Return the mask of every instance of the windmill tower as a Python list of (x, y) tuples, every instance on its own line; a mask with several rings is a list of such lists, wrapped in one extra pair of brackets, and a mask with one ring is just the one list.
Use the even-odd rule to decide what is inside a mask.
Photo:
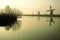
[(40, 16), (40, 12), (38, 8), (38, 16)]
[(50, 10), (47, 10), (47, 12), (50, 11), (50, 17), (52, 17), (54, 15), (53, 12), (55, 9), (52, 9), (51, 4), (50, 6)]

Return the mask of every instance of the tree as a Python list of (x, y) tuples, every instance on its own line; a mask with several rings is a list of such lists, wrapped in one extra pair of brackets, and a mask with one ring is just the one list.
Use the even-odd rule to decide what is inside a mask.
[(10, 13), (11, 11), (11, 9), (9, 5), (7, 5), (4, 9), (5, 13)]

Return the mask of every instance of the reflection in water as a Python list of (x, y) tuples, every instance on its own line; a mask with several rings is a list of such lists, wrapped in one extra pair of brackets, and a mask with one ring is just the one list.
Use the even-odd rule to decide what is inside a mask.
[(1, 27), (5, 27), (5, 31), (6, 29), (7, 31), (11, 29), (14, 31), (16, 31), (20, 26), (21, 28), (21, 20), (16, 20), (18, 21), (14, 21), (16, 22), (11, 25), (7, 26), (0, 26)]
[(53, 25), (51, 24), (56, 22), (53, 20), (53, 17), (50, 17), (50, 21), (48, 20), (46, 21), (50, 22), (50, 26)]
[(40, 20), (40, 16), (38, 16), (38, 23)]
[(21, 22), (23, 21), (19, 20), (12, 26), (12, 28), (15, 32), (19, 27), (21, 27)]
[[(55, 25), (52, 25), (51, 29), (50, 26), (49, 26), (50, 22), (53, 22), (53, 17), (51, 18), (50, 17), (40, 17), (40, 20), (39, 20), (40, 22), (38, 23), (38, 20), (39, 18), (38, 17), (26, 17), (26, 16), (24, 16), (22, 17), (22, 24), (20, 18), (19, 18), (19, 21), (17, 20), (17, 22), (15, 22), (14, 26), (8, 26), (6, 27), (5, 26), (2, 28), (2, 27), (0, 28), (0, 39), (2, 39), (2, 40), (5, 39), (6, 40), (6, 39), (9, 40), (9, 39), (16, 40), (18, 39), (21, 40), (21, 39), (24, 40), (24, 39), (28, 39), (28, 40), (31, 39), (32, 40), (32, 39), (34, 40), (34, 39), (36, 40), (36, 39), (43, 40), (45, 39), (45, 40), (49, 40), (50, 39), (51, 40), (57, 39), (58, 40), (59, 37), (60, 37), (60, 25), (58, 23), (60, 23), (59, 21), (60, 21), (60, 19), (59, 18), (56, 18), (54, 17), (54, 21), (56, 21)], [(47, 23), (46, 20), (50, 21)], [(3, 30), (6, 29), (7, 31)], [(48, 20), (49, 18), (50, 20)], [(6, 35), (8, 35), (7, 37)], [(13, 30), (13, 31), (10, 31)], [(19, 27), (19, 26), (21, 26)], [(5, 28), (3, 29), (3, 28)], [(49, 23), (49, 24), (48, 24)], [(19, 28), (19, 29), (18, 28)], [(17, 30), (18, 29), (18, 30)]]
[[(50, 27), (51, 26), (53, 22), (54, 24), (55, 22), (53, 19), (53, 17), (50, 17), (50, 22), (48, 19), (47, 22), (49, 22)], [(38, 15), (38, 24), (40, 21), (40, 17)]]

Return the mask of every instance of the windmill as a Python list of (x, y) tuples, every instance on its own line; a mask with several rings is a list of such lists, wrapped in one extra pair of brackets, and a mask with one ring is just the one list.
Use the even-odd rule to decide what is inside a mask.
[(50, 10), (47, 10), (47, 12), (50, 11), (50, 21), (47, 22), (50, 22), (50, 26), (53, 25), (51, 24), (56, 22), (53, 20), (53, 14), (54, 16), (53, 11), (56, 9), (52, 9), (52, 6), (50, 4)]
[(47, 10), (47, 12), (50, 11), (50, 17), (54, 16), (53, 15), (53, 11), (56, 9), (52, 9), (52, 6), (50, 4), (50, 10)]

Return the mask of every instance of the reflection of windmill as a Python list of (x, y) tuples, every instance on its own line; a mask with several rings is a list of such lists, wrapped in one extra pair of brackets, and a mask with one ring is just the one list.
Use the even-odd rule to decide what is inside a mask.
[(50, 11), (50, 17), (54, 16), (53, 15), (53, 11), (56, 9), (52, 9), (51, 4), (50, 6), (50, 10), (47, 10), (47, 12)]
[(51, 27), (52, 23), (56, 23), (55, 22), (53, 19), (53, 17), (50, 17), (50, 21), (48, 19), (47, 22), (50, 22), (50, 25)]
[(50, 19), (50, 25), (51, 27), (52, 23), (56, 23), (55, 22), (51, 16)]
[(40, 19), (40, 12), (38, 8), (38, 23)]
[(38, 23), (40, 21), (40, 17), (38, 15)]

